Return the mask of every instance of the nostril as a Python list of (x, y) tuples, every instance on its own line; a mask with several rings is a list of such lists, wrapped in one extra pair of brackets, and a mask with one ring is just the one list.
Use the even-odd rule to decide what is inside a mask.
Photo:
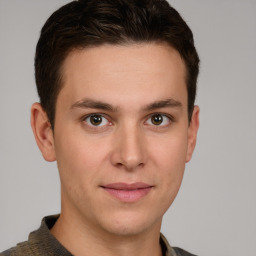
[(144, 167), (145, 164), (143, 163), (142, 162), (137, 164), (138, 163), (131, 164), (118, 162), (118, 163), (115, 164), (116, 167), (121, 169), (121, 168), (125, 169), (129, 171), (132, 171), (139, 168), (139, 169)]
[(117, 168), (118, 167), (122, 167), (124, 165), (121, 163), (116, 163)]

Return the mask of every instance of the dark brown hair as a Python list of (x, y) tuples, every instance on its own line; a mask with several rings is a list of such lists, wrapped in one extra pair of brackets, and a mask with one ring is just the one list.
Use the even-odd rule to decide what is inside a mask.
[(188, 117), (190, 121), (193, 110), (196, 93), (196, 86), (199, 69), (199, 58), (194, 45), (193, 35), (189, 27), (176, 10), (169, 5), (167, 1), (163, 0), (78, 0), (65, 5), (52, 14), (43, 26), (36, 50), (35, 61), (35, 76), (40, 102), (47, 114), (52, 127), (54, 126), (55, 108), (57, 97), (62, 87), (61, 74), (61, 68), (64, 61), (67, 56), (73, 49), (80, 48), (85, 48), (91, 46), (98, 46), (106, 43), (119, 45), (132, 43), (155, 42), (166, 42), (178, 51), (185, 63), (187, 74), (186, 81), (188, 97)]

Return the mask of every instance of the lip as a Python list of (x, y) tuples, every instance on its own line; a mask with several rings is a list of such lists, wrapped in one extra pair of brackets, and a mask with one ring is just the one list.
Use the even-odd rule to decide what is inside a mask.
[(138, 182), (130, 184), (124, 183), (114, 183), (101, 186), (100, 187), (102, 188), (112, 196), (117, 199), (123, 202), (135, 202), (143, 198), (144, 197), (152, 190), (153, 186), (142, 182)]

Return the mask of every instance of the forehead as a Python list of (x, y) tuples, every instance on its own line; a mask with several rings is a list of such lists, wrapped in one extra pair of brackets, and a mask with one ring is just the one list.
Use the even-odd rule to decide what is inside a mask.
[(159, 44), (153, 43), (149, 44), (143, 43), (144, 44), (118, 45), (105, 45), (77, 50), (72, 51), (65, 60), (62, 70), (62, 81), (63, 87), (60, 94), (69, 101), (77, 101), (82, 98), (95, 97), (99, 100), (109, 101), (117, 103), (123, 103), (120, 101), (121, 95), (123, 100), (127, 99), (127, 103), (132, 104), (147, 98), (147, 100), (156, 100), (155, 97), (161, 98), (166, 98), (166, 93), (170, 98), (180, 97), (177, 100), (186, 102), (187, 96), (185, 81), (186, 74), (185, 65), (178, 52), (173, 48), (166, 44)]

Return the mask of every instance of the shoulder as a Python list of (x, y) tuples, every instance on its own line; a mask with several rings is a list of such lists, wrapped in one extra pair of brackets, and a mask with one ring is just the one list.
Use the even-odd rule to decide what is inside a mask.
[(175, 252), (177, 256), (197, 256), (195, 255), (190, 253), (182, 249), (177, 247), (173, 247), (173, 249)]
[(23, 242), (18, 244), (16, 244), (18, 245), (5, 251), (1, 253), (0, 252), (0, 256), (30, 256), (34, 255), (33, 251), (28, 242)]
[(28, 256), (51, 255), (61, 255), (72, 256), (53, 236), (50, 232), (50, 228), (54, 225), (59, 215), (55, 215), (53, 216), (49, 216), (42, 219), (41, 225), (38, 229), (34, 231), (29, 234), (28, 241), (23, 242), (18, 244), (14, 247), (1, 253), (0, 252), (0, 256)]
[[(7, 250), (0, 253), (0, 256), (30, 256), (35, 255), (33, 256), (42, 255), (50, 255), (46, 253), (45, 254), (47, 245), (48, 245), (46, 237), (50, 236), (50, 233), (46, 223), (47, 216), (42, 220), (40, 228), (30, 233), (28, 237), (28, 240), (17, 244), (17, 245)], [(49, 216), (50, 220), (52, 220), (54, 216), (53, 215), (51, 219)]]

